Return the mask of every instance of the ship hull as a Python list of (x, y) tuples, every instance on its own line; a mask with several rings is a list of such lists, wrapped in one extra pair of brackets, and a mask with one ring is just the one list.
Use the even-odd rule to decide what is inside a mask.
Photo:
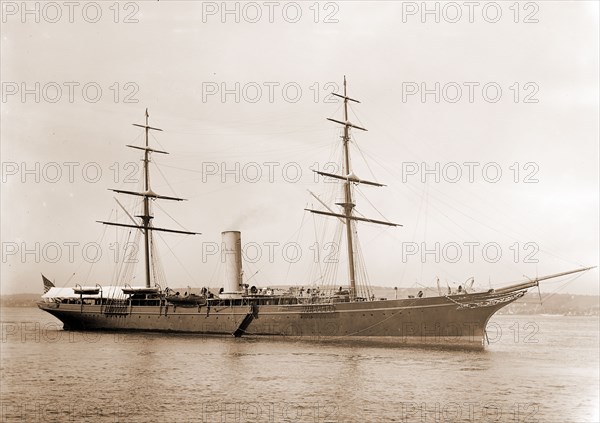
[(219, 335), (333, 342), (350, 341), (364, 343), (379, 343), (395, 345), (423, 345), (483, 348), (487, 322), (496, 311), (522, 296), (525, 291), (501, 295), (474, 294), (452, 297), (442, 297), (321, 304), (303, 304), (287, 305), (255, 304), (251, 301), (237, 305), (184, 307), (168, 304), (153, 306), (139, 306), (132, 305), (115, 310), (105, 305), (38, 303), (39, 307), (62, 321), (66, 330), (102, 330), (184, 332), (212, 336)]

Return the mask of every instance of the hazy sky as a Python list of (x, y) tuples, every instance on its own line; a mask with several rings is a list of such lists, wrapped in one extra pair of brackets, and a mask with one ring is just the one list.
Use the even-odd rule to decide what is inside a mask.
[[(223, 230), (241, 230), (246, 253), (245, 274), (253, 285), (312, 284), (325, 268), (324, 258), (346, 247), (323, 244), (334, 239), (336, 219), (313, 216), (303, 210), (306, 206), (324, 209), (306, 190), (315, 192), (336, 211), (341, 195), (337, 184), (315, 178), (311, 170), (340, 171), (327, 163), (340, 159), (340, 128), (324, 118), (343, 118), (340, 103), (327, 96), (347, 75), (349, 95), (362, 103), (351, 105), (350, 120), (370, 131), (352, 131), (353, 170), (359, 177), (385, 183), (386, 187), (359, 186), (355, 192), (358, 213), (403, 224), (399, 229), (360, 224), (358, 232), (371, 284), (389, 286), (435, 285), (435, 280), (457, 286), (473, 275), (480, 289), (598, 263), (598, 113), (598, 2), (474, 2), (470, 8), (463, 3), (423, 2), (204, 2), (163, 1), (47, 3), (2, 1), (2, 138), (2, 293), (41, 292), (41, 272), (61, 286), (110, 284), (115, 253), (121, 254), (128, 232), (99, 225), (96, 220), (128, 221), (109, 188), (138, 190), (140, 153), (124, 146), (143, 143), (142, 131), (131, 123), (143, 123), (145, 107), (149, 107), (151, 124), (165, 130), (151, 136), (151, 144), (172, 154), (154, 156), (152, 190), (189, 199), (183, 203), (162, 202), (155, 209), (155, 225), (203, 232), (194, 237), (163, 234), (157, 241), (169, 286), (221, 286), (222, 270), (218, 251)], [(597, 268), (560, 291), (598, 294)], [(345, 283), (347, 262), (341, 254), (336, 283)], [(139, 199), (120, 196), (118, 201), (139, 211)], [(544, 291), (558, 290), (567, 278), (542, 284)], [(139, 265), (134, 283), (144, 284)]]

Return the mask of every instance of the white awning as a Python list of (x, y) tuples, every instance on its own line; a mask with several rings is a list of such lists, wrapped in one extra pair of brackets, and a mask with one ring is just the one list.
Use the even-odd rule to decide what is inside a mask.
[[(57, 298), (59, 299), (66, 298), (77, 299), (81, 297), (84, 298), (119, 298), (123, 299), (129, 297), (123, 293), (122, 289), (126, 287), (120, 286), (102, 286), (101, 292), (97, 294), (80, 295), (74, 292), (74, 288), (68, 287), (52, 287), (46, 293), (42, 295), (42, 299), (53, 299)], [(92, 289), (95, 287), (82, 287), (85, 289)]]

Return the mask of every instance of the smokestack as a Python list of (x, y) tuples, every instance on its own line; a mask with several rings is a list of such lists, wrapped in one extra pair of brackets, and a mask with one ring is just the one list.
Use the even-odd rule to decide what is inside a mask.
[(242, 283), (242, 267), (241, 244), (241, 232), (237, 231), (226, 231), (222, 233), (222, 254), (225, 264), (225, 274), (224, 289), (220, 296), (222, 298), (240, 298), (243, 292)]

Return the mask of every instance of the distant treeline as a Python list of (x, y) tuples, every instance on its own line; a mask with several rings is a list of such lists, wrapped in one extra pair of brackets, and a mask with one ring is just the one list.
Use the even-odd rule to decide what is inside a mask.
[[(541, 293), (541, 304), (538, 292), (534, 290), (529, 292), (519, 300), (500, 310), (498, 314), (548, 314), (571, 315), (587, 315), (596, 316), (600, 315), (600, 297), (592, 295), (548, 294)], [(0, 307), (35, 307), (40, 298), (40, 294), (17, 294), (0, 296)], [(385, 287), (372, 287), (375, 298), (399, 299), (417, 295), (419, 289), (411, 288), (398, 288), (397, 292), (393, 288)], [(425, 296), (437, 295), (437, 289), (423, 289)], [(288, 287), (275, 287), (277, 293), (285, 291)], [(210, 289), (216, 293), (219, 289)], [(184, 288), (181, 292), (188, 290)]]
[(4, 295), (0, 296), (0, 307), (36, 307), (35, 303), (40, 300), (40, 294), (16, 294), (14, 295)]
[(540, 297), (537, 292), (531, 291), (522, 298), (499, 311), (500, 314), (550, 314), (586, 316), (596, 316), (600, 315), (599, 306), (600, 297), (596, 296), (584, 295), (558, 294), (550, 295), (542, 293), (540, 302)]

